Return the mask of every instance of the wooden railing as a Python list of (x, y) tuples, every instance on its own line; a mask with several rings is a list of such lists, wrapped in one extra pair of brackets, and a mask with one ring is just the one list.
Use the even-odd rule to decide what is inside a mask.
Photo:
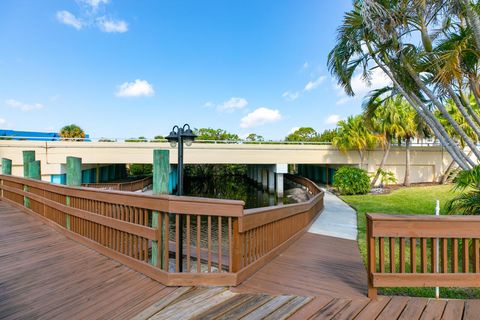
[(81, 185), (84, 187), (94, 188), (106, 190), (131, 191), (135, 191), (142, 190), (151, 185), (152, 185), (153, 180), (151, 176), (140, 179), (126, 182), (110, 183), (85, 183)]
[[(314, 196), (305, 203), (246, 210), (242, 201), (170, 196), (152, 196), (136, 193), (71, 187), (11, 176), (0, 175), (1, 199), (17, 205), (39, 216), (70, 238), (86, 245), (166, 285), (218, 285), (233, 286), (240, 283), (273, 258), (303, 233), (323, 207), (323, 193), (307, 180), (298, 180), (313, 189)], [(179, 238), (183, 227), (183, 241)]]
[(367, 241), (369, 286), (368, 293), (369, 297), (374, 298), (379, 287), (480, 287), (480, 254), (479, 250), (480, 228), (480, 217), (472, 216), (444, 216), (367, 214)]

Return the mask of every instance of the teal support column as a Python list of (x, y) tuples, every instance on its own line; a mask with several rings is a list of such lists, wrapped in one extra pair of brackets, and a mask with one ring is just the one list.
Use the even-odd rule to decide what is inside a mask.
[(320, 169), (320, 182), (326, 184), (327, 182), (327, 177), (326, 168), (325, 166), (321, 166)]
[(312, 179), (316, 182), (318, 182), (320, 178), (320, 167), (317, 165), (315, 165), (314, 168), (314, 179)]
[(329, 168), (329, 175), (328, 173), (329, 179), (329, 185), (333, 185), (335, 172), (336, 172), (335, 168)]
[[(170, 173), (169, 154), (169, 150), (153, 150), (153, 194), (155, 195), (168, 194), (169, 190), (169, 177)], [(152, 228), (156, 229), (161, 228), (162, 239), (160, 241), (160, 245), (158, 241), (152, 241), (152, 255), (151, 264), (163, 269), (169, 267), (165, 265), (165, 261), (163, 260), (164, 254), (163, 250), (165, 246), (161, 245), (170, 241), (164, 237), (166, 233), (165, 230), (170, 227), (165, 224), (164, 218), (162, 221), (162, 225), (159, 224), (160, 213), (156, 211), (152, 211)]]
[[(69, 186), (81, 186), (82, 180), (82, 169), (81, 171), (82, 163), (82, 159), (75, 157), (67, 157), (67, 165), (66, 184)], [(66, 227), (69, 231), (71, 228), (71, 222), (70, 215), (66, 214)], [(70, 198), (68, 195), (66, 198), (66, 206), (70, 206)]]
[(28, 177), (32, 179), (41, 180), (41, 164), (39, 160), (35, 161), (33, 161), (29, 163), (28, 168)]
[(2, 158), (2, 174), (7, 175), (11, 175), (12, 173), (12, 160), (6, 158)]
[(28, 166), (30, 162), (35, 161), (35, 151), (30, 151), (23, 151), (23, 173), (24, 177), (28, 177)]
[[(25, 178), (29, 177), (29, 163), (35, 161), (35, 151), (27, 150), (28, 151), (23, 151), (23, 173)], [(30, 207), (30, 202), (28, 197), (24, 197), (24, 206), (28, 208)], [(28, 192), (28, 186), (24, 185), (24, 191)]]

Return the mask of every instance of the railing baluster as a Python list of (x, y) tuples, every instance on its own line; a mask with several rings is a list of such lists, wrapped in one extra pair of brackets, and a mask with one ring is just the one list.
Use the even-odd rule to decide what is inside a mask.
[(208, 254), (207, 269), (210, 274), (211, 270), (211, 266), (212, 262), (211, 260), (212, 242), (212, 232), (211, 227), (212, 229), (211, 217), (209, 214), (207, 217), (207, 224), (208, 242)]
[(417, 247), (417, 242), (416, 238), (412, 237), (411, 239), (410, 237), (410, 272), (412, 273), (416, 273), (417, 265), (417, 255), (416, 251)]
[(390, 256), (389, 254), (390, 260), (390, 271), (391, 273), (395, 273), (396, 272), (395, 253), (395, 238), (391, 237), (389, 238), (389, 242)]
[(448, 239), (446, 238), (442, 238), (441, 241), (441, 260), (442, 265), (441, 272), (444, 273), (448, 273)]
[(179, 257), (180, 251), (180, 247), (182, 244), (180, 243), (180, 239), (179, 235), (180, 231), (180, 216), (181, 215), (177, 214), (175, 216), (175, 272), (179, 272), (179, 267), (180, 255)]
[(480, 271), (480, 259), (479, 248), (479, 239), (473, 239), (473, 272), (475, 273), (479, 273)]
[(221, 216), (218, 216), (218, 235), (217, 239), (218, 245), (217, 243), (218, 249), (218, 256), (217, 260), (218, 264), (218, 272), (222, 272), (222, 220)]
[(462, 241), (462, 269), (464, 273), (469, 273), (469, 239), (463, 238)]
[(164, 229), (165, 233), (164, 240), (165, 238), (164, 245), (164, 270), (168, 272), (170, 268), (169, 267), (169, 249), (170, 231), (169, 233), (170, 226), (169, 217), (169, 213), (163, 213), (164, 215)]
[(406, 260), (405, 253), (405, 239), (406, 238), (402, 237), (400, 239), (400, 273), (405, 273), (405, 261)]
[(380, 272), (383, 273), (385, 272), (385, 254), (384, 239), (385, 238), (381, 237), (379, 239), (379, 264)]
[(437, 254), (437, 247), (438, 239), (436, 238), (432, 238), (431, 241), (431, 273), (436, 273), (438, 272), (436, 268), (438, 259)]
[(451, 251), (452, 257), (452, 271), (453, 273), (457, 273), (458, 271), (458, 240), (457, 238), (453, 238), (452, 241), (452, 247)]
[(423, 273), (427, 273), (427, 239), (425, 238), (421, 238), (421, 272)]
[(232, 218), (230, 217), (228, 217), (228, 243), (229, 261), (229, 272), (232, 272), (233, 260), (233, 251), (232, 230)]
[(199, 215), (197, 215), (197, 222), (196, 233), (197, 239), (196, 243), (197, 267), (197, 272), (201, 272), (201, 216)]

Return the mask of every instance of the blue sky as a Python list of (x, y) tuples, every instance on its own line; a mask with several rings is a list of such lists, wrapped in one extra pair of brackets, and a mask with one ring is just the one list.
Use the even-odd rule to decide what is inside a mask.
[[(6, 0), (0, 3), (0, 128), (57, 132), (65, 124), (76, 123), (92, 136), (123, 138), (167, 134), (173, 125), (187, 123), (197, 128), (204, 127), (222, 128), (243, 136), (253, 132), (275, 140), (282, 139), (295, 127), (310, 126), (319, 131), (334, 127), (336, 120), (361, 111), (361, 99), (369, 89), (357, 76), (354, 85), (358, 96), (353, 99), (347, 98), (335, 85), (326, 67), (327, 56), (335, 41), (335, 32), (345, 11), (351, 8), (350, 0), (327, 1), (311, 0), (248, 1), (244, 0), (191, 1), (173, 0), (166, 1), (74, 0), (48, 1)], [(386, 80), (380, 75), (374, 75), (372, 87), (384, 85)]]

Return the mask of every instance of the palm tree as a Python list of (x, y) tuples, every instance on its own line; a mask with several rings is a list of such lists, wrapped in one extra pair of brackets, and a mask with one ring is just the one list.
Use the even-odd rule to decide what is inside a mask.
[(346, 120), (342, 120), (337, 123), (338, 128), (337, 135), (333, 139), (332, 144), (337, 147), (340, 151), (345, 152), (352, 149), (358, 151), (360, 159), (360, 167), (363, 169), (366, 149), (374, 147), (378, 143), (379, 139), (378, 137), (368, 130), (364, 124), (364, 118), (360, 115), (356, 116), (349, 116)]
[(85, 134), (84, 130), (77, 125), (73, 124), (69, 125), (67, 125), (61, 128), (60, 133), (60, 137), (74, 141), (81, 140), (85, 139)]
[(470, 170), (461, 171), (455, 179), (455, 185), (453, 190), (466, 191), (461, 193), (446, 203), (446, 207), (449, 213), (458, 214), (458, 213), (470, 215), (480, 215), (480, 166), (477, 166)]
[(367, 100), (364, 104), (364, 116), (367, 126), (373, 130), (380, 138), (378, 140), (384, 148), (384, 153), (382, 159), (371, 183), (371, 187), (375, 186), (385, 165), (391, 146), (392, 140), (405, 136), (401, 106), (404, 102), (402, 96), (396, 96), (381, 100), (378, 98), (371, 100)]
[[(354, 95), (351, 82), (358, 68), (368, 81), (373, 68), (380, 68), (392, 81), (394, 89), (404, 97), (433, 132), (460, 167), (464, 169), (472, 168), (476, 164), (448, 133), (445, 127), (434, 115), (435, 110), (441, 113), (450, 126), (464, 141), (476, 158), (480, 160), (480, 151), (476, 147), (475, 142), (452, 116), (448, 112), (443, 102), (450, 97), (470, 128), (478, 135), (480, 131), (480, 122), (465, 103), (465, 88), (478, 93), (478, 68), (472, 67), (478, 65), (479, 49), (479, 32), (477, 23), (480, 19), (476, 3), (474, 10), (469, 0), (446, 1), (414, 1), (356, 0), (352, 11), (346, 13), (342, 24), (338, 30), (337, 43), (329, 54), (328, 65), (331, 72), (337, 79), (339, 84), (344, 87), (347, 94)], [(461, 26), (472, 32), (464, 34), (474, 40), (452, 42), (457, 53), (452, 53), (451, 47), (443, 45), (453, 38)], [(418, 33), (421, 37), (421, 43), (417, 44)]]

